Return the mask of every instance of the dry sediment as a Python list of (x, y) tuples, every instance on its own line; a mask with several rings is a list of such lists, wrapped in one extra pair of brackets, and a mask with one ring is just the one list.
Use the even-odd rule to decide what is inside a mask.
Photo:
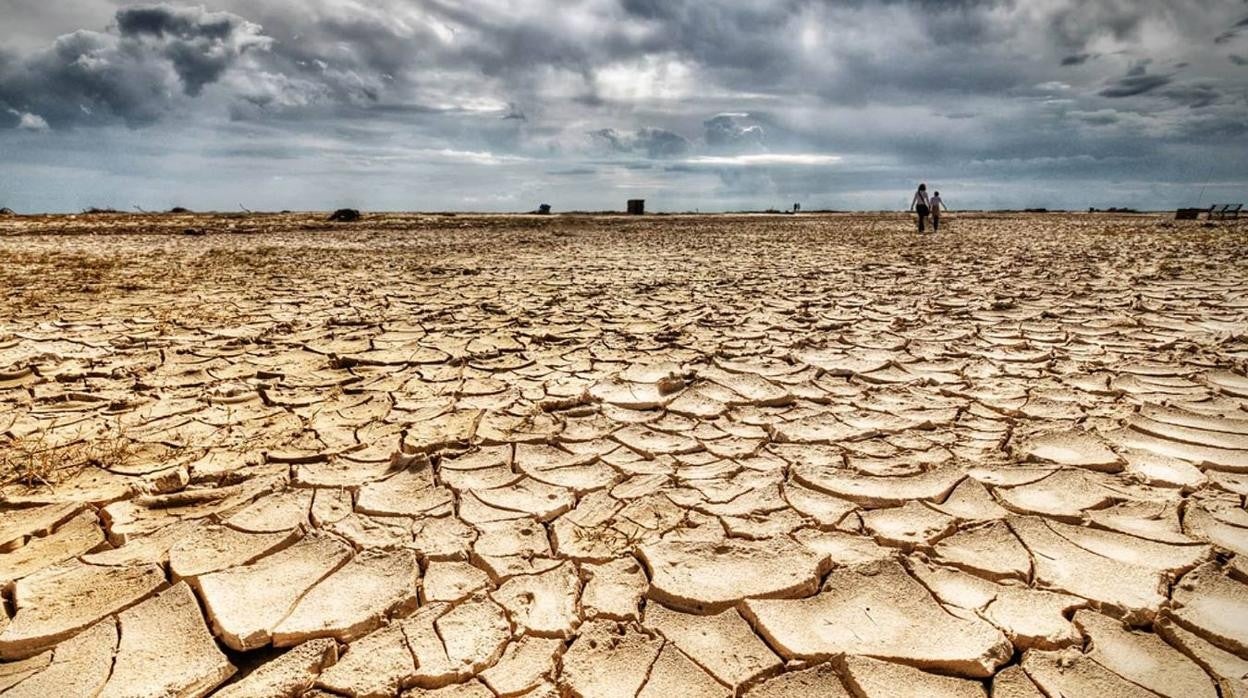
[(1248, 225), (1175, 223), (1148, 216), (959, 216), (942, 235), (916, 239), (900, 216), (646, 217), (371, 216), (348, 227), (305, 216), (15, 217), (0, 222), (0, 406), (0, 695), (549, 696), (1246, 696), (1248, 684)]

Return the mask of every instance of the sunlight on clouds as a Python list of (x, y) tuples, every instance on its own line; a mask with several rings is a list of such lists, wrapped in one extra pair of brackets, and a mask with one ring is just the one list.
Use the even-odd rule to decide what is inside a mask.
[(433, 16), (425, 16), (425, 23), (438, 39), (444, 44), (449, 44), (455, 39), (455, 30), (446, 23)]
[(699, 156), (685, 160), (685, 164), (696, 165), (739, 166), (813, 166), (837, 164), (842, 160), (841, 156), (822, 154), (801, 154), (765, 153), (728, 156)]
[(524, 162), (530, 158), (511, 155), (502, 155), (486, 151), (468, 151), (448, 149), (421, 151), (425, 155), (435, 159), (483, 165), (498, 165), (507, 163)]
[(600, 68), (594, 76), (601, 96), (610, 100), (626, 101), (637, 100), (675, 100), (692, 96), (696, 85), (693, 66), (671, 56), (649, 55), (636, 60), (616, 62)]

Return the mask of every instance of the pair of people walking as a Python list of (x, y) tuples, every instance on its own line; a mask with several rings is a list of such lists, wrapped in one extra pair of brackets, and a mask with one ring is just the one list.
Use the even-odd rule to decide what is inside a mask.
[(944, 209), (943, 202), (938, 191), (929, 198), (926, 183), (921, 183), (912, 200), (909, 210), (913, 210), (917, 213), (918, 221), (918, 233), (925, 233), (926, 218), (930, 215), (933, 233), (939, 232), (940, 215)]

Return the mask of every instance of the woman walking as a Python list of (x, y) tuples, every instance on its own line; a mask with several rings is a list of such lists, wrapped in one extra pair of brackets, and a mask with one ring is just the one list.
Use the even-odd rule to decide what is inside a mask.
[(924, 233), (926, 220), (929, 213), (929, 201), (925, 183), (920, 183), (909, 208), (917, 213), (918, 221), (918, 233)]

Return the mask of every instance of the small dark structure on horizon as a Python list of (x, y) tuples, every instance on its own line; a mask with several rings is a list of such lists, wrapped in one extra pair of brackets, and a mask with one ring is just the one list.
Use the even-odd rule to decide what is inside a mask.
[(1206, 208), (1180, 208), (1176, 210), (1175, 220), (1198, 220), (1201, 214), (1205, 214), (1207, 220), (1237, 220), (1243, 208), (1243, 204), (1214, 204)]
[(352, 222), (360, 220), (361, 216), (360, 210), (345, 208), (334, 211), (328, 218), (329, 221), (338, 222)]
[(0, 217), (5, 217), (14, 216), (17, 214), (13, 210), (7, 207), (2, 207), (4, 208), (0, 208)]
[(1209, 218), (1223, 220), (1237, 220), (1244, 204), (1240, 203), (1238, 204), (1224, 204), (1220, 206), (1215, 205), (1210, 209)]
[(627, 213), (630, 215), (644, 215), (645, 201), (644, 199), (631, 199), (627, 201)]
[(539, 205), (536, 214), (541, 215), (549, 215), (551, 212), (551, 205), (549, 204), (543, 203)]

